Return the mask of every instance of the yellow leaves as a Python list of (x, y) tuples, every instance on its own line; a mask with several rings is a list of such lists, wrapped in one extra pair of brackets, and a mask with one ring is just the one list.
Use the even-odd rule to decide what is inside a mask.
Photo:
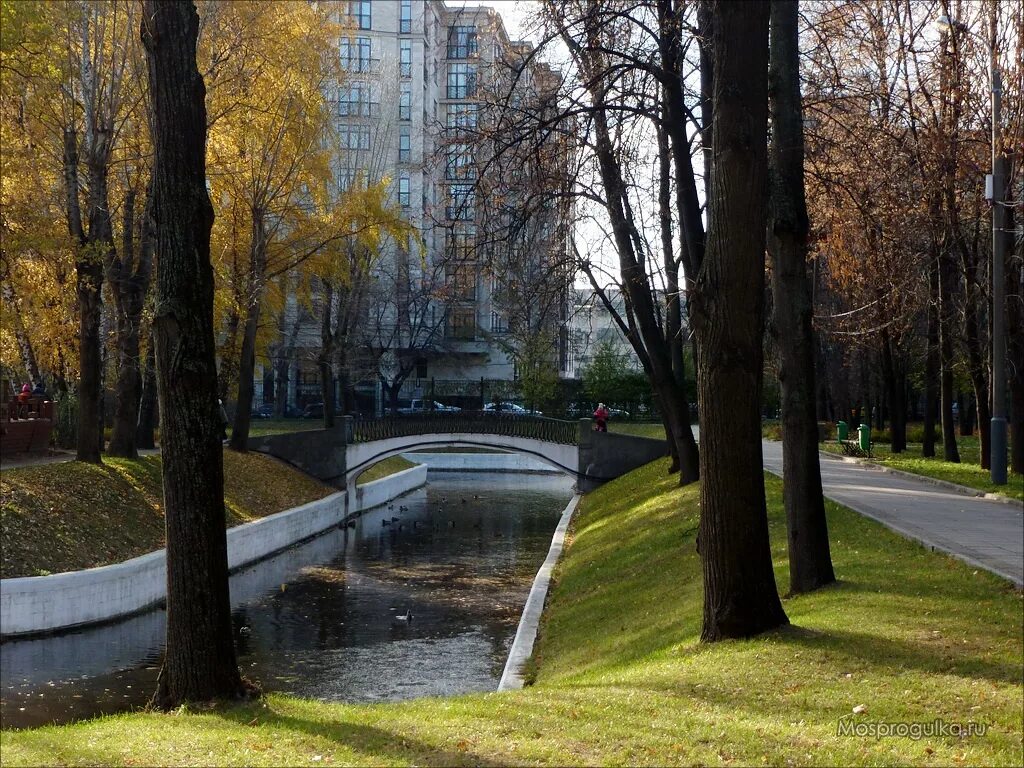
[[(209, 128), (207, 170), (216, 217), (212, 234), (211, 251), (217, 283), (216, 308), (218, 318), (230, 331), (223, 336), (224, 354), (233, 358), (238, 337), (230, 329), (235, 318), (244, 318), (251, 301), (259, 301), (267, 318), (282, 309), (290, 283), (282, 282), (323, 236), (323, 221), (329, 205), (330, 155), (323, 136), (331, 130), (331, 114), (324, 96), (335, 75), (336, 56), (329, 55), (333, 45), (334, 26), (309, 3), (205, 2), (198, 7), (204, 24), (199, 46), (199, 65), (206, 78)], [(276, 322), (262, 322), (256, 343), (263, 349), (276, 335)]]

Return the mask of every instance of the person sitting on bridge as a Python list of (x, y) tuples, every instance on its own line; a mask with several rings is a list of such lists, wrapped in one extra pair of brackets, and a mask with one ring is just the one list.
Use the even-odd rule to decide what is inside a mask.
[(46, 401), (47, 397), (46, 389), (41, 379), (36, 384), (32, 391), (32, 396), (41, 398)]
[(596, 429), (600, 432), (607, 432), (607, 421), (609, 416), (609, 412), (604, 403), (599, 403), (599, 404), (593, 415), (596, 423)]

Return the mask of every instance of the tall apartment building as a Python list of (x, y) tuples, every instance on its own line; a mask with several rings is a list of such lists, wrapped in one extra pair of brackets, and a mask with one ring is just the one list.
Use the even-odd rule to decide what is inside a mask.
[[(485, 390), (504, 396), (514, 389), (516, 331), (544, 325), (553, 333), (552, 362), (564, 376), (569, 371), (567, 317), (571, 279), (562, 270), (545, 268), (565, 258), (570, 214), (563, 203), (549, 203), (529, 209), (528, 220), (510, 229), (504, 219), (517, 214), (515, 180), (487, 178), (486, 143), (480, 139), (489, 99), (515, 71), (517, 99), (549, 100), (561, 83), (559, 75), (541, 62), (522, 66), (533, 44), (509, 39), (499, 12), (489, 7), (454, 8), (438, 0), (333, 0), (338, 19), (345, 27), (337, 46), (344, 77), (332, 98), (341, 145), (336, 171), (340, 194), (352, 183), (390, 178), (394, 200), (423, 242), (390, 243), (379, 259), (359, 317), (358, 342), (362, 363), (348, 372), (362, 411), (390, 396), (416, 397), (427, 393), (428, 381), (436, 396), (461, 403)], [(292, 302), (275, 354), (289, 361), (257, 372), (257, 400), (272, 402), (275, 391), (273, 377), (287, 373), (289, 406), (320, 400), (316, 355), (319, 350), (319, 322)], [(525, 295), (524, 287), (536, 288), (539, 280), (555, 281), (542, 317), (538, 299)], [(557, 145), (550, 147), (545, 162), (556, 165), (568, 162)], [(517, 231), (519, 239), (494, 236), (494, 226)], [(502, 195), (490, 194), (500, 183)]]

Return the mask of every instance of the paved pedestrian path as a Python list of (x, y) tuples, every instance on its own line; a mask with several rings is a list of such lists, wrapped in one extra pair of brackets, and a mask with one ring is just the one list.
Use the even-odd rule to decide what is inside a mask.
[[(1024, 585), (1024, 506), (969, 496), (920, 480), (886, 472), (876, 467), (847, 461), (822, 454), (821, 473), (824, 493), (829, 498), (878, 521), (897, 532), (1011, 580), (1019, 586)], [(782, 443), (764, 440), (763, 444), (764, 466), (774, 474), (782, 475)]]
[[(52, 453), (44, 454), (17, 455), (0, 459), (0, 469), (6, 470), (34, 466), (67, 462), (75, 460), (76, 456), (75, 451), (57, 450)], [(159, 454), (159, 448), (138, 450), (139, 456), (145, 456)]]

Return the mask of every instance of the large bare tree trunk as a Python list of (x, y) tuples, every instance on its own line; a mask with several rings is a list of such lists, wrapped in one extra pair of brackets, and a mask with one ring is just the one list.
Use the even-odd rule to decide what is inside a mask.
[(1006, 250), (1011, 256), (1008, 260), (1005, 271), (1006, 279), (1006, 295), (1014, 298), (1007, 302), (1006, 317), (1010, 406), (1009, 430), (1010, 434), (1010, 466), (1013, 473), (1024, 474), (1024, 239), (1021, 246), (1014, 248), (1015, 217), (1013, 206), (1007, 206), (1005, 215), (1006, 233), (1008, 241)]
[(760, 398), (762, 387), (765, 244), (767, 219), (767, 131), (768, 5), (715, 1), (712, 5), (715, 72), (713, 142), (715, 174), (707, 249), (691, 303), (691, 322), (698, 337), (699, 370), (701, 509), (698, 544), (704, 573), (704, 612), (701, 639), (707, 641), (750, 636), (788, 623), (776, 589), (769, 545), (760, 432)]
[(948, 249), (948, 244), (943, 244), (939, 257), (939, 327), (940, 349), (940, 407), (943, 442), (944, 461), (960, 463), (953, 413), (954, 391), (953, 362), (953, 345), (955, 322), (953, 304), (955, 272)]
[(199, 17), (191, 0), (165, 1), (145, 0), (141, 35), (146, 49), (153, 116), (155, 218), (159, 235), (154, 326), (159, 388), (167, 551), (167, 610), (166, 651), (154, 703), (167, 710), (184, 702), (239, 698), (247, 693), (237, 667), (231, 623), (223, 494), (223, 453), (221, 448), (213, 319), (214, 278), (210, 260), (210, 236), (214, 215), (205, 184), (205, 148), (206, 134), (205, 87), (195, 61)]
[[(682, 258), (686, 278), (691, 281), (695, 279), (704, 256), (705, 248), (705, 232), (691, 156), (691, 143), (686, 134), (686, 111), (682, 80), (674, 74), (682, 72), (683, 48), (682, 36), (684, 4), (676, 0), (658, 0), (659, 42), (662, 70), (671, 74), (662, 80), (664, 107), (664, 125), (671, 139), (671, 153), (675, 174), (676, 205), (682, 244)], [(701, 56), (702, 83), (711, 81), (710, 61)], [(705, 192), (709, 195), (710, 185), (709, 176), (705, 176)], [(709, 107), (701, 116), (705, 120), (711, 112)], [(702, 110), (710, 105), (702, 102)]]
[(677, 386), (668, 344), (656, 320), (657, 315), (648, 279), (634, 249), (635, 225), (630, 216), (626, 191), (618, 159), (615, 154), (604, 106), (603, 84), (595, 89), (595, 101), (599, 106), (595, 113), (596, 151), (603, 183), (607, 192), (606, 205), (618, 254), (622, 288), (634, 313), (636, 325), (628, 329), (627, 336), (634, 348), (645, 352), (645, 369), (653, 390), (658, 396), (668, 423), (672, 428), (670, 436), (676, 443), (680, 466), (680, 484), (684, 485), (699, 479), (699, 452), (689, 424), (689, 412), (685, 388)]
[[(671, 364), (676, 386), (686, 391), (681, 308), (681, 299), (678, 276), (679, 267), (673, 247), (673, 227), (671, 203), (671, 156), (667, 131), (658, 128), (657, 132), (659, 165), (659, 225), (662, 249), (663, 268), (666, 282), (665, 309), (665, 334), (669, 347)], [(671, 464), (668, 472), (673, 473), (680, 470), (679, 446), (675, 436), (676, 425), (665, 417), (666, 433), (669, 437)], [(667, 119), (669, 110), (663, 108), (663, 117)]]
[(101, 370), (101, 347), (100, 326), (102, 310), (103, 255), (95, 253), (91, 246), (102, 237), (103, 214), (110, 215), (106, 209), (101, 213), (93, 211), (93, 203), (101, 199), (106, 201), (106, 183), (105, 168), (99, 171), (90, 163), (90, 199), (89, 238), (85, 235), (79, 202), (78, 149), (77, 131), (68, 128), (64, 133), (63, 157), (69, 231), (77, 246), (76, 265), (76, 293), (79, 317), (79, 364), (80, 378), (78, 394), (78, 413), (77, 460), (100, 464), (100, 442), (102, 438), (100, 426)]
[(243, 452), (247, 451), (254, 391), (254, 382), (256, 349), (262, 299), (262, 282), (266, 264), (266, 234), (264, 214), (260, 211), (253, 210), (252, 239), (250, 247), (250, 274), (253, 280), (246, 311), (238, 374), (238, 390), (232, 432), (229, 445), (233, 450)]
[(791, 593), (807, 592), (836, 580), (831, 559), (819, 463), (815, 392), (813, 310), (807, 260), (809, 227), (804, 189), (802, 108), (800, 95), (797, 0), (773, 0), (771, 4), (771, 58), (769, 72), (772, 121), (770, 215), (768, 250), (772, 260), (773, 323), (780, 355), (780, 376), (782, 408), (784, 501), (787, 520)]
[(148, 222), (152, 214), (151, 193), (147, 192), (142, 219), (141, 237), (136, 261), (134, 236), (134, 192), (129, 191), (124, 204), (123, 247), (120, 255), (113, 254), (107, 265), (107, 276), (114, 299), (117, 356), (118, 360), (113, 430), (108, 450), (109, 455), (133, 458), (138, 455), (136, 442), (142, 383), (140, 359), (140, 335), (143, 308), (148, 285), (153, 232)]
[(152, 334), (150, 332), (144, 372), (142, 378), (142, 386), (136, 434), (136, 444), (138, 449), (151, 449), (155, 447), (155, 429), (157, 421), (157, 383), (155, 361), (155, 348)]
[(933, 253), (929, 260), (928, 274), (929, 282), (929, 298), (927, 310), (927, 338), (925, 380), (925, 397), (922, 453), (923, 457), (934, 457), (936, 436), (935, 419), (939, 398), (939, 387), (938, 383), (940, 370), (939, 350), (938, 289), (938, 265), (936, 257)]
[(882, 378), (890, 423), (891, 441), (891, 449), (893, 453), (902, 453), (906, 448), (906, 406), (905, 397), (906, 385), (905, 378), (899, 368), (893, 349), (893, 342), (886, 328), (881, 331), (882, 352)]
[[(980, 439), (980, 464), (982, 468), (989, 469), (991, 464), (991, 422), (989, 379), (986, 373), (988, 362), (981, 338), (980, 322), (975, 300), (985, 302), (980, 291), (971, 290), (969, 285), (967, 301), (965, 303), (965, 346), (967, 353), (968, 372), (974, 392), (977, 422)], [(966, 420), (968, 414), (961, 410), (961, 418)]]

